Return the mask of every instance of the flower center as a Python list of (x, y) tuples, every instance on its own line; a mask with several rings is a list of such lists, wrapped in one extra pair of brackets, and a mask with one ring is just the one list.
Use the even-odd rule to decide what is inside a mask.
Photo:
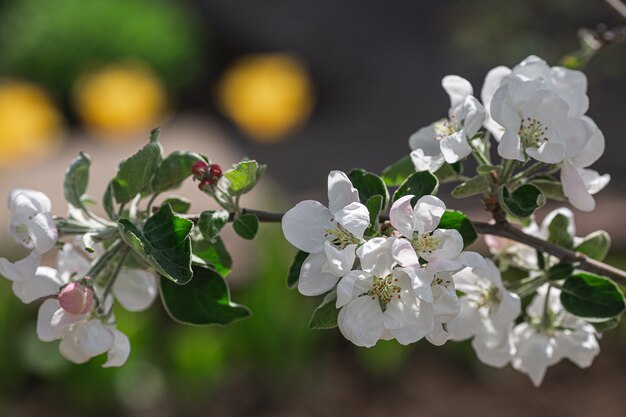
[(453, 114), (450, 119), (442, 119), (434, 124), (435, 137), (433, 138), (436, 140), (441, 140), (447, 137), (452, 135), (460, 130), (460, 126), (456, 121)]
[(438, 285), (448, 288), (452, 283), (452, 281), (449, 276), (443, 276), (439, 274), (436, 274), (431, 284), (431, 287)]
[(526, 148), (538, 148), (550, 139), (547, 136), (548, 127), (543, 125), (541, 122), (533, 118), (528, 117), (528, 118), (522, 120), (518, 133), (523, 147)]
[(431, 253), (435, 250), (439, 248), (441, 244), (441, 239), (438, 238), (429, 233), (422, 234), (415, 234), (413, 239), (411, 243), (416, 252)]
[(356, 244), (360, 243), (358, 238), (343, 228), (341, 225), (337, 224), (335, 229), (327, 229), (325, 235), (330, 241), (333, 245), (341, 249), (342, 249), (351, 244)]
[(374, 299), (378, 298), (379, 301), (383, 310), (384, 311), (387, 304), (391, 301), (394, 296), (400, 298), (401, 287), (397, 285), (398, 279), (393, 277), (391, 274), (383, 278), (373, 276), (372, 287), (368, 294), (370, 296)]
[(468, 297), (473, 303), (475, 309), (480, 309), (485, 307), (489, 310), (498, 306), (501, 300), (500, 296), (500, 292), (498, 288), (491, 284), (481, 285), (481, 291)]

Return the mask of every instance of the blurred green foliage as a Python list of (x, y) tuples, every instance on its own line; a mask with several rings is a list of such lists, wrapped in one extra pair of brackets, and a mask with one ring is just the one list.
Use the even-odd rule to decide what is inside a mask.
[(176, 88), (189, 83), (201, 69), (202, 53), (199, 32), (199, 23), (193, 14), (178, 2), (162, 0), (22, 0), (6, 3), (0, 13), (0, 70), (5, 75), (14, 76), (38, 83), (56, 92), (65, 94), (82, 71), (105, 64), (122, 60), (137, 59), (148, 63), (165, 81), (169, 87)]

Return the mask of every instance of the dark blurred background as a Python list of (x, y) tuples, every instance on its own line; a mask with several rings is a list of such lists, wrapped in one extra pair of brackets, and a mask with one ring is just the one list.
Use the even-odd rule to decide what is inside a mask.
[[(376, 172), (409, 153), (407, 139), (414, 130), (446, 115), (449, 99), (439, 84), (445, 74), (458, 74), (470, 80), (478, 97), (486, 71), (497, 65), (512, 66), (533, 53), (553, 64), (579, 47), (578, 28), (623, 25), (623, 19), (601, 0), (563, 0), (385, 1), (307, 1), (5, 0), (0, 2), (0, 190), (3, 195), (16, 186), (45, 190), (52, 197), (55, 214), (65, 214), (61, 185), (63, 170), (80, 149), (94, 156), (90, 192), (99, 198), (118, 161), (141, 146), (152, 126), (163, 126), (162, 139), (167, 150), (188, 149), (199, 151), (225, 166), (247, 155), (270, 165), (267, 183), (244, 202), (248, 207), (285, 209), (300, 198), (324, 198), (326, 174), (332, 169), (348, 170), (356, 166)], [(139, 315), (116, 311), (120, 329), (131, 336), (132, 356), (122, 369), (102, 369), (100, 357), (81, 367), (64, 362), (55, 343), (40, 343), (35, 336), (36, 305), (23, 306), (12, 296), (9, 281), (0, 282), (0, 416), (297, 416), (330, 415), (465, 416), (590, 415), (623, 416), (621, 389), (626, 383), (626, 329), (620, 328), (602, 338), (602, 353), (588, 371), (566, 362), (550, 369), (542, 388), (534, 389), (526, 377), (510, 369), (496, 371), (479, 364), (465, 343), (436, 348), (422, 342), (408, 348), (389, 341), (369, 350), (353, 347), (335, 331), (313, 332), (307, 322), (316, 302), (286, 289), (285, 280), (293, 249), (283, 240), (278, 226), (264, 225), (257, 243), (245, 244), (232, 236), (228, 239), (236, 264), (231, 278), (235, 300), (250, 306), (255, 316), (226, 328), (187, 328), (170, 322), (159, 305)], [(577, 213), (579, 236), (603, 227), (615, 237), (611, 263), (625, 268), (626, 230), (617, 220), (626, 208), (623, 122), (626, 91), (626, 43), (602, 49), (586, 67), (591, 105), (589, 112), (606, 135), (607, 153), (593, 168), (612, 174), (612, 182), (598, 197), (598, 209), (592, 214)], [(1, 231), (0, 255), (19, 260), (25, 253)], [(477, 201), (448, 201), (449, 205), (484, 217)], [(197, 211), (207, 206), (191, 184), (180, 192), (193, 199)], [(0, 223), (7, 224), (8, 212), (1, 208)]]

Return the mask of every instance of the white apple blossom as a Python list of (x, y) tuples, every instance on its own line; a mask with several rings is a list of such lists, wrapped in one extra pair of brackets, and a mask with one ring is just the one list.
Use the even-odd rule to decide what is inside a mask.
[(344, 337), (359, 346), (372, 347), (381, 339), (396, 339), (400, 343), (406, 345), (417, 341), (432, 332), (434, 324), (432, 303), (420, 298), (424, 293), (413, 288), (430, 288), (430, 281), (420, 281), (424, 275), (416, 267), (402, 268), (397, 266), (391, 254), (391, 248), (395, 237), (371, 239), (357, 250), (362, 269), (352, 271), (342, 278), (337, 285), (337, 296), (336, 307), (341, 308), (338, 318), (338, 326)]
[(426, 127), (420, 129), (410, 137), (409, 144), (412, 150), (411, 157), (417, 171), (425, 171), (436, 172), (445, 162), (454, 163), (468, 156), (472, 151), (468, 142), (479, 130), (485, 118), (485, 111), (482, 105), (473, 95), (473, 88), (467, 80), (455, 75), (450, 75), (443, 78), (442, 85), (450, 98), (450, 108), (448, 114), (448, 118), (437, 121)]
[(411, 203), (414, 195), (408, 195), (400, 198), (393, 204), (390, 210), (390, 221), (392, 225), (404, 238), (397, 239), (393, 245), (393, 253), (397, 261), (404, 266), (419, 265), (418, 256), (426, 260), (433, 258), (448, 259), (456, 258), (461, 252), (463, 248), (463, 240), (459, 232), (453, 229), (436, 229), (447, 207), (439, 198), (429, 195), (421, 197), (413, 207)]
[(310, 254), (302, 265), (298, 286), (299, 291), (305, 295), (320, 295), (332, 289), (341, 277), (351, 270), (356, 257), (355, 252), (357, 245), (363, 242), (363, 235), (370, 223), (369, 211), (359, 200), (359, 193), (353, 186), (346, 174), (340, 171), (331, 171), (328, 177), (328, 208), (316, 201), (308, 200), (300, 202), (286, 213), (282, 220), (282, 230), (287, 240), (297, 248)]
[(130, 353), (130, 344), (126, 335), (116, 329), (114, 325), (102, 321), (98, 318), (92, 317), (92, 313), (76, 314), (66, 311), (57, 299), (49, 299), (42, 304), (39, 310), (37, 326), (38, 337), (43, 341), (61, 340), (59, 347), (61, 354), (68, 360), (77, 364), (81, 364), (96, 356), (104, 353), (108, 353), (108, 359), (102, 367), (119, 367), (125, 363)]
[(498, 269), (491, 260), (487, 260), (476, 253), (466, 255), (465, 263), (469, 266), (454, 274), (453, 279), (457, 289), (463, 293), (460, 302), (461, 306), (459, 315), (449, 322), (446, 327), (451, 339), (457, 341), (473, 338), (472, 345), (480, 360), (489, 365), (499, 367), (505, 366), (510, 360), (511, 354), (510, 333), (516, 319), (521, 314), (521, 307), (520, 298), (515, 294), (508, 291), (504, 286)]
[(64, 278), (58, 275), (55, 269), (44, 266), (39, 266), (41, 260), (41, 256), (38, 252), (34, 251), (25, 258), (14, 263), (10, 262), (4, 258), (0, 258), (0, 274), (9, 280), (13, 282), (12, 287), (14, 294), (24, 303), (30, 303), (40, 298), (55, 294), (58, 292), (61, 286), (68, 282)]
[(528, 375), (535, 386), (539, 386), (543, 380), (547, 367), (551, 366), (566, 358), (582, 368), (589, 367), (595, 357), (599, 352), (599, 346), (594, 327), (585, 321), (570, 314), (565, 310), (560, 301), (560, 290), (546, 284), (539, 288), (536, 296), (526, 310), (528, 321), (517, 325), (513, 331), (514, 352), (512, 362), (514, 368)]
[(11, 212), (11, 218), (9, 230), (14, 239), (20, 244), (29, 249), (33, 249), (37, 252), (42, 254), (47, 252), (53, 248), (58, 238), (58, 232), (54, 223), (51, 212), (51, 203), (48, 197), (44, 194), (38, 191), (25, 189), (15, 189), (9, 194), (8, 201), (8, 207)]

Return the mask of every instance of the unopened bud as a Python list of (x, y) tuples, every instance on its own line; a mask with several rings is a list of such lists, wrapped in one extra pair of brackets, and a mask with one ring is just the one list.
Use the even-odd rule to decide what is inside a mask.
[(222, 174), (222, 169), (220, 165), (216, 164), (211, 164), (209, 167), (209, 173), (212, 178), (217, 179), (221, 178)]
[(192, 172), (194, 176), (199, 178), (203, 177), (207, 169), (208, 165), (203, 161), (196, 161), (192, 168)]
[(198, 188), (202, 191), (208, 191), (216, 182), (216, 180), (210, 179), (204, 179), (199, 183)]
[(91, 311), (94, 303), (94, 295), (91, 289), (77, 282), (72, 282), (63, 289), (59, 295), (59, 302), (62, 308), (69, 313), (76, 314), (76, 315), (85, 314)]

